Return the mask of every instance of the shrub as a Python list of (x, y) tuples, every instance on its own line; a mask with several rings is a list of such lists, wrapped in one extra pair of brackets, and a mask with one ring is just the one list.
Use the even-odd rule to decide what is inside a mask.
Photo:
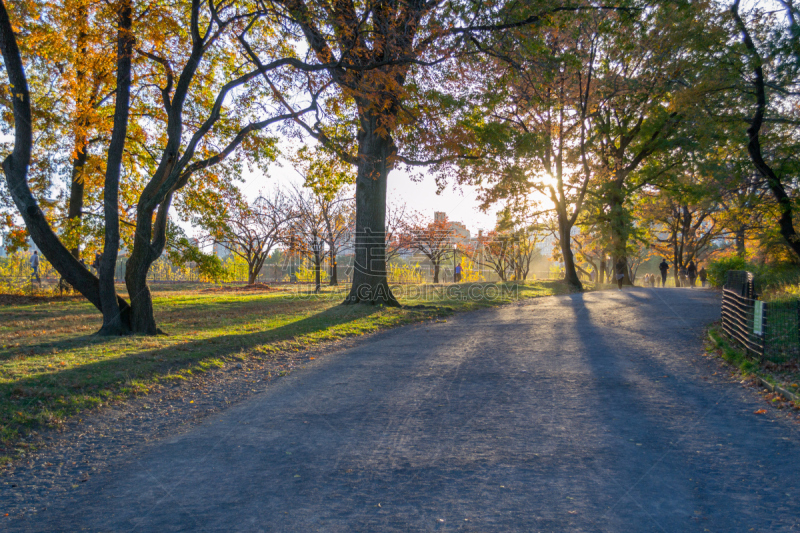
[[(307, 268), (305, 265), (301, 265), (295, 272), (296, 278), (298, 282), (305, 283), (314, 283), (316, 279), (316, 272), (314, 268)], [(327, 282), (328, 278), (328, 274), (324, 266), (320, 271), (320, 278), (321, 282)]]
[(708, 279), (713, 286), (722, 287), (725, 282), (727, 272), (733, 270), (745, 270), (754, 274), (754, 283), (756, 292), (765, 300), (776, 300), (788, 298), (796, 298), (800, 293), (800, 267), (793, 263), (768, 264), (762, 265), (745, 261), (741, 256), (728, 256), (710, 262), (707, 267)]
[(726, 277), (728, 271), (735, 270), (749, 270), (750, 266), (742, 256), (732, 255), (714, 260), (709, 263), (707, 267), (707, 272), (708, 280), (712, 286), (721, 287), (724, 285)]

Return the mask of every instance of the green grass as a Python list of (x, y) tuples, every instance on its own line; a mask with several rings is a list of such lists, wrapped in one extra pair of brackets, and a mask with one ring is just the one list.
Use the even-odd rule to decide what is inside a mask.
[(723, 359), (734, 367), (744, 376), (757, 376), (774, 385), (780, 385), (791, 391), (800, 392), (800, 362), (795, 358), (784, 361), (777, 361), (766, 358), (762, 360), (752, 356), (737, 344), (730, 341), (723, 333), (718, 323), (709, 328), (708, 332), (713, 342), (713, 346), (709, 350), (716, 349)]
[(405, 307), (400, 309), (377, 306), (340, 306), (345, 289), (325, 289), (322, 296), (281, 290), (256, 292), (191, 284), (155, 286), (153, 290), (157, 323), (169, 335), (156, 337), (134, 336), (102, 339), (93, 335), (101, 325), (101, 316), (89, 303), (75, 299), (0, 305), (0, 455), (11, 456), (20, 451), (20, 439), (33, 429), (55, 426), (85, 410), (138, 394), (143, 394), (162, 383), (190, 380), (194, 376), (222, 366), (229, 361), (254, 357), (263, 358), (280, 351), (299, 350), (312, 345), (424, 320), (437, 319), (454, 312), (471, 310), (521, 299), (568, 293), (568, 288), (559, 281), (493, 284), (484, 283), (443, 286), (405, 286), (398, 296)]
[(709, 330), (709, 334), (715, 346), (724, 360), (736, 368), (745, 376), (756, 374), (760, 366), (758, 361), (748, 356), (744, 350), (738, 347), (734, 347), (723, 334), (720, 326), (712, 326)]

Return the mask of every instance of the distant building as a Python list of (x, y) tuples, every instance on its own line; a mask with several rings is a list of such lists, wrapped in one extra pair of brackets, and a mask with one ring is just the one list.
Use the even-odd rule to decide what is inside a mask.
[(448, 221), (446, 213), (442, 212), (434, 212), (434, 222), (447, 222), (448, 228), (455, 235), (454, 240), (461, 242), (470, 240), (470, 232), (463, 223), (456, 221)]

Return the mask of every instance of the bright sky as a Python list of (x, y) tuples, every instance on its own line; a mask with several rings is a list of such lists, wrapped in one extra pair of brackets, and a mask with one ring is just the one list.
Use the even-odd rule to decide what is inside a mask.
[[(495, 210), (483, 214), (478, 208), (477, 189), (473, 187), (464, 187), (457, 190), (450, 186), (439, 195), (436, 194), (436, 184), (434, 178), (429, 175), (419, 182), (412, 181), (407, 173), (400, 170), (394, 170), (389, 174), (388, 202), (392, 204), (405, 202), (408, 208), (418, 211), (432, 219), (434, 211), (444, 211), (450, 220), (462, 222), (474, 236), (480, 228), (486, 231), (493, 229), (496, 221)], [(260, 190), (268, 191), (277, 186), (285, 188), (302, 185), (302, 179), (289, 163), (283, 163), (282, 166), (274, 165), (270, 170), (270, 176), (266, 177), (261, 174), (248, 174), (242, 190), (248, 198), (253, 199), (257, 196)]]

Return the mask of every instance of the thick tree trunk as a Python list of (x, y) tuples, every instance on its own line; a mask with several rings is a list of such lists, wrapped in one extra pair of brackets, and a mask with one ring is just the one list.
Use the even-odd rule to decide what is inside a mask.
[(607, 265), (605, 259), (600, 261), (600, 269), (598, 275), (599, 282), (600, 284), (604, 284), (605, 282)]
[(680, 274), (681, 258), (676, 244), (676, 246), (673, 255), (673, 274), (675, 285), (676, 287), (680, 287)]
[(559, 214), (559, 238), (560, 246), (565, 267), (565, 274), (564, 281), (569, 285), (581, 290), (583, 289), (582, 283), (579, 279), (575, 266), (574, 257), (571, 247), (571, 241), (570, 228), (566, 222), (565, 218)]
[(744, 228), (740, 228), (735, 231), (734, 237), (735, 241), (735, 247), (737, 255), (744, 257), (746, 255), (745, 236), (745, 232)]
[[(618, 183), (612, 183), (609, 204), (610, 217), (609, 224), (611, 235), (613, 265), (616, 265), (620, 258), (624, 260), (626, 265), (628, 264), (627, 257), (627, 241), (629, 236), (628, 215), (624, 208), (623, 201), (622, 180), (618, 180)], [(623, 280), (623, 285), (632, 285), (628, 269), (626, 267)], [(616, 272), (615, 270), (613, 282), (617, 282), (616, 277)]]
[(435, 284), (439, 283), (440, 266), (439, 263), (434, 262), (433, 267), (434, 265), (434, 274), (433, 283)]
[(248, 264), (248, 285), (253, 285), (257, 282), (256, 281), (258, 275), (258, 272), (255, 267), (255, 264)]
[[(20, 54), (9, 18), (3, 0), (0, 0), (0, 48), (9, 79), (14, 118), (14, 147), (12, 153), (4, 160), (2, 165), (9, 191), (33, 241), (57, 272), (96, 307), (101, 310), (100, 292), (98, 279), (72, 255), (56, 236), (43, 214), (31, 192), (27, 180), (27, 176), (33, 142), (29, 92)], [(128, 303), (116, 296), (116, 301), (123, 323), (127, 322), (129, 315)]]
[(148, 335), (155, 335), (159, 332), (154, 318), (152, 298), (147, 282), (147, 277), (150, 266), (157, 257), (153, 252), (151, 245), (153, 210), (141, 208), (141, 201), (137, 212), (137, 224), (134, 236), (134, 247), (126, 265), (125, 279), (131, 302), (131, 314), (130, 327), (133, 332)]
[(122, 321), (116, 301), (115, 284), (115, 276), (119, 245), (119, 184), (128, 123), (131, 75), (131, 59), (133, 46), (132, 23), (132, 11), (130, 0), (121, 0), (118, 6), (117, 83), (114, 122), (108, 153), (103, 197), (104, 201), (105, 234), (103, 252), (98, 270), (101, 305), (103, 316), (103, 325), (99, 334), (108, 335), (119, 335), (129, 332), (129, 328)]
[[(82, 210), (84, 202), (85, 183), (83, 172), (87, 159), (88, 139), (83, 127), (81, 127), (76, 135), (74, 149), (76, 155), (72, 162), (72, 168), (70, 178), (70, 194), (68, 202), (67, 228), (73, 245), (71, 251), (74, 257), (80, 261), (80, 229), (82, 218)], [(83, 23), (77, 35), (77, 50), (79, 54), (78, 59), (85, 58), (88, 54), (86, 46), (87, 35), (86, 26), (88, 22), (88, 10), (86, 5), (80, 5), (77, 10), (76, 17)], [(76, 76), (77, 85), (81, 90), (85, 84), (86, 72), (82, 65), (78, 65)], [(82, 92), (77, 95), (78, 109), (85, 113), (85, 97)], [(83, 118), (79, 118), (78, 123), (85, 127), (87, 121)]]
[(387, 181), (390, 168), (389, 160), (395, 153), (394, 143), (388, 134), (379, 132), (380, 127), (377, 115), (368, 115), (361, 118), (358, 137), (359, 147), (359, 159), (356, 183), (356, 237), (352, 284), (350, 292), (343, 303), (348, 304), (364, 303), (400, 306), (390, 289), (388, 283), (385, 253), (385, 228)]
[(87, 154), (87, 144), (85, 136), (82, 136), (77, 140), (75, 148), (77, 152), (77, 156), (73, 161), (71, 173), (70, 193), (68, 205), (68, 215), (67, 213), (69, 231), (72, 233), (71, 238), (74, 242), (71, 252), (76, 259), (80, 259), (80, 236), (79, 229), (82, 219), (82, 211), (84, 202), (85, 182), (83, 175), (83, 170), (88, 157)]

